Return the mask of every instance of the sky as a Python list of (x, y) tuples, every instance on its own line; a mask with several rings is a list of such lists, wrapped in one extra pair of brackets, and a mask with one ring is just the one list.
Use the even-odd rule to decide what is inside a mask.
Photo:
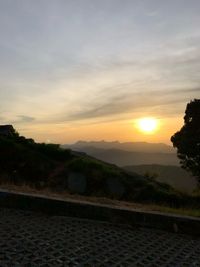
[[(170, 138), (183, 124), (183, 117), (186, 105), (191, 100), (200, 96), (200, 33), (199, 29), (200, 21), (200, 0), (194, 0), (55, 0), (0, 0), (0, 124), (13, 124), (17, 131), (21, 134), (41, 142), (72, 143), (78, 140), (104, 140), (162, 142), (170, 144)], [(136, 120), (145, 117), (153, 117), (158, 119), (159, 127), (154, 134), (146, 134), (139, 131), (136, 126)]]

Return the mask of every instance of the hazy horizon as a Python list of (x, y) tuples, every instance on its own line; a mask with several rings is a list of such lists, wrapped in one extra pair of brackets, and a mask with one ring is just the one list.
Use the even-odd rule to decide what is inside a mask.
[[(196, 0), (187, 1), (183, 0), (164, 1), (154, 0), (83, 0), (42, 0), (38, 2), (29, 0), (0, 0), (0, 95), (1, 99), (0, 118), (0, 124), (12, 124), (21, 134), (39, 141), (61, 143), (71, 143), (81, 140), (118, 140), (122, 142), (136, 142), (140, 141), (170, 144), (170, 138), (182, 125), (186, 104), (191, 100), (199, 97), (200, 85), (199, 71), (200, 67), (200, 34), (199, 30), (200, 20), (200, 2)], [(157, 119), (158, 127), (153, 134), (147, 134), (138, 130), (135, 122), (142, 117), (152, 117)]]
[(171, 143), (169, 144), (161, 142), (154, 142), (138, 141), (135, 142), (131, 141), (125, 141), (113, 140), (107, 141), (109, 140), (99, 140), (101, 139), (93, 140), (81, 140), (82, 139), (69, 143), (64, 143), (62, 144), (70, 145), (77, 144), (75, 143), (82, 142), (89, 142), (87, 143), (95, 142), (99, 142), (112, 143), (116, 143), (116, 142), (121, 144), (128, 143), (141, 143), (156, 144), (163, 144), (169, 146), (173, 147), (171, 146), (173, 146)]

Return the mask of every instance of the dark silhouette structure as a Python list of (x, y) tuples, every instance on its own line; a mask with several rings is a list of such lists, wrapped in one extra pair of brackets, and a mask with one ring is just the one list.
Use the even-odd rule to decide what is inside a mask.
[(15, 130), (13, 126), (11, 125), (0, 125), (0, 135), (7, 136), (11, 136), (15, 134)]
[(200, 182), (200, 99), (194, 99), (194, 100), (187, 104), (187, 105), (184, 118), (184, 124), (180, 131), (176, 132), (171, 138), (171, 140), (173, 144), (173, 146), (177, 148), (177, 153), (178, 157), (180, 160), (181, 166), (185, 169), (189, 171), (196, 177), (197, 177), (199, 184)]

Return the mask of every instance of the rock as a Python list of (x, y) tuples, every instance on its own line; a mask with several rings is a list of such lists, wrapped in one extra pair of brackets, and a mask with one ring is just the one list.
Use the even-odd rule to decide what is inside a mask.
[(68, 178), (68, 188), (71, 192), (75, 193), (79, 193), (82, 194), (86, 192), (87, 184), (86, 177), (82, 173), (76, 172), (70, 172)]
[(107, 178), (106, 182), (108, 191), (108, 193), (115, 197), (120, 198), (124, 195), (125, 191), (125, 188), (121, 181), (120, 182), (119, 178)]

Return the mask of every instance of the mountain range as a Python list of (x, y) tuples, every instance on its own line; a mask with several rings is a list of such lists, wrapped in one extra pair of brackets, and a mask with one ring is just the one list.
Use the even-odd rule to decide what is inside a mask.
[(96, 198), (101, 197), (133, 202), (162, 204), (164, 203), (170, 206), (177, 207), (186, 203), (191, 203), (200, 204), (193, 197), (187, 196), (169, 186), (169, 185), (155, 181), (154, 179), (130, 172), (111, 164), (106, 163), (79, 152), (68, 149), (62, 149), (59, 145), (55, 144), (36, 143), (33, 139), (27, 138), (18, 134), (12, 126), (12, 131), (0, 132), (0, 181), (1, 185), (10, 185), (20, 188), (22, 185), (37, 190), (48, 190), (48, 192), (52, 192), (72, 194), (77, 194)]
[(158, 143), (138, 142), (126, 142), (122, 143), (118, 141), (112, 141), (110, 142), (102, 140), (103, 141), (79, 141), (73, 144), (69, 145), (63, 145), (65, 146), (69, 146), (74, 150), (81, 149), (87, 147), (93, 147), (101, 149), (116, 149), (128, 151), (147, 152), (149, 152), (154, 153), (152, 152), (161, 153), (175, 153), (175, 151), (173, 147), (163, 143)]
[(91, 156), (96, 158), (110, 163), (115, 164), (121, 167), (127, 165), (153, 164), (168, 165), (174, 165), (179, 166), (179, 161), (176, 155), (176, 152), (174, 148), (168, 145), (161, 143), (132, 142), (122, 143), (116, 141), (112, 142), (100, 141), (93, 141), (89, 142), (85, 141), (79, 141), (75, 143), (70, 145), (64, 145), (63, 147), (72, 149), (72, 150), (84, 152)]
[(183, 191), (187, 192), (191, 192), (196, 189), (197, 185), (196, 179), (187, 172), (180, 167), (179, 160), (176, 154), (176, 150), (172, 147), (168, 145), (160, 143), (132, 142), (122, 143), (116, 141), (112, 142), (100, 141), (93, 141), (89, 142), (85, 141), (79, 141), (75, 143), (70, 145), (64, 145), (65, 148), (69, 148), (75, 151), (83, 152), (93, 157), (98, 159), (124, 168), (132, 173), (155, 175), (155, 179), (160, 182), (165, 182), (177, 189)]

